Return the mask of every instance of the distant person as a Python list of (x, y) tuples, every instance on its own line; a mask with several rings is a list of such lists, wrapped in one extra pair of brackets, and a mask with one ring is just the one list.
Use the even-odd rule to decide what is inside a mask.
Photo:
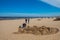
[(30, 20), (28, 17), (28, 25), (30, 21)]
[(27, 17), (25, 20), (25, 23), (27, 23)]
[(25, 23), (28, 23), (29, 25), (30, 20), (31, 19), (27, 18), (25, 19)]

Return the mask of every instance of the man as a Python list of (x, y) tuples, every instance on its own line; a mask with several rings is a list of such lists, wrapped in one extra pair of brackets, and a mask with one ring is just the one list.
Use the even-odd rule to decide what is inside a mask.
[(30, 20), (28, 17), (28, 25)]
[(30, 20), (31, 19), (27, 18), (25, 19), (25, 23), (28, 23), (28, 25)]
[(26, 27), (26, 23), (23, 23), (22, 26), (22, 28), (25, 28)]
[(25, 23), (27, 23), (27, 17), (25, 20)]

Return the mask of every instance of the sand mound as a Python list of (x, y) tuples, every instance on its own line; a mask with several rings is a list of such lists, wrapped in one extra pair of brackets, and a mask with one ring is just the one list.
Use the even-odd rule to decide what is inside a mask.
[(60, 30), (56, 28), (51, 28), (43, 26), (41, 27), (34, 26), (32, 27), (27, 26), (29, 27), (23, 28), (18, 28), (18, 32), (13, 33), (16, 34), (25, 33), (38, 35), (43, 35), (54, 34), (58, 32)]

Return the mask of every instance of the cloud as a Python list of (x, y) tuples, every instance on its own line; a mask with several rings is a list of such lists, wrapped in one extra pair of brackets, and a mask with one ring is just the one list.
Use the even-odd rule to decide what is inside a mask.
[(40, 0), (42, 1), (54, 6), (60, 8), (60, 0)]

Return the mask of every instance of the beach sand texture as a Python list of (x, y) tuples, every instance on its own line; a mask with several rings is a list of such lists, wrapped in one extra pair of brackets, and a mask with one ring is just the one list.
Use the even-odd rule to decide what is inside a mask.
[[(17, 19), (15, 20), (0, 20), (0, 40), (60, 40), (60, 31), (58, 33), (49, 35), (39, 35), (27, 34), (13, 34), (13, 32), (17, 32), (18, 31), (18, 27), (23, 24), (21, 23), (24, 23), (24, 19)], [(41, 18), (37, 18), (33, 19), (30, 19), (29, 27), (30, 25), (31, 27), (35, 25), (36, 26), (40, 26), (38, 27), (44, 26), (49, 27), (58, 28), (60, 30), (60, 21), (53, 21), (54, 19), (53, 18), (49, 18), (48, 20), (48, 18), (44, 18), (40, 19)], [(39, 19), (41, 20), (38, 20)]]

